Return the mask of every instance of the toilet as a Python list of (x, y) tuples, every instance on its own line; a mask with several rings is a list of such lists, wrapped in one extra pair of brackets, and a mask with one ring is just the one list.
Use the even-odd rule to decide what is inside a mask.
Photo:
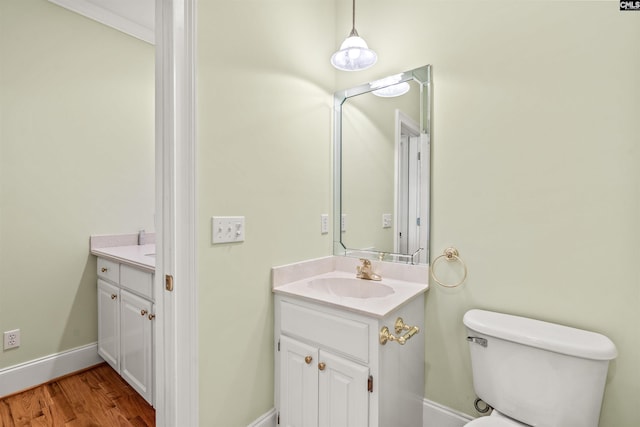
[(494, 409), (489, 417), (478, 417), (464, 426), (470, 427), (598, 427), (599, 419), (609, 362), (617, 356), (616, 347), (610, 339), (600, 334), (532, 319), (494, 312), (474, 309), (464, 315), (463, 322), (467, 329), (475, 394)]

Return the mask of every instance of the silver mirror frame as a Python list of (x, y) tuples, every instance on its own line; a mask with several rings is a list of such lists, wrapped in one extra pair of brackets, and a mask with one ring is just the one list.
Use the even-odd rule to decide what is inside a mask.
[[(343, 104), (350, 98), (380, 89), (380, 87), (373, 88), (369, 82), (355, 87), (335, 92), (334, 97), (334, 116), (333, 157), (334, 181), (333, 185), (334, 195), (334, 237), (333, 254), (339, 256), (349, 256), (349, 251), (357, 251), (359, 257), (365, 256), (374, 259), (412, 264), (417, 264), (416, 259), (420, 259), (420, 252), (425, 251), (424, 258), (428, 262), (430, 252), (429, 248), (430, 242), (431, 216), (429, 215), (428, 222), (427, 241), (425, 246), (412, 254), (385, 253), (346, 247), (342, 241), (341, 221), (342, 211), (342, 112)], [(387, 86), (399, 83), (414, 81), (418, 83), (420, 88), (420, 132), (431, 138), (432, 89), (432, 72), (431, 65), (426, 65), (421, 67), (401, 73), (400, 79)], [(429, 189), (429, 206), (431, 206), (431, 189)], [(429, 141), (429, 149), (431, 152), (431, 141)], [(428, 185), (431, 186), (431, 178)]]

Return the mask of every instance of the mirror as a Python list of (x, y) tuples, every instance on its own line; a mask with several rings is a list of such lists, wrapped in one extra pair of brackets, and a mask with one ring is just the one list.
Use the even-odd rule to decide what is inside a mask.
[[(431, 65), (422, 67), (334, 93), (334, 218), (339, 219), (334, 222), (334, 254), (411, 264), (428, 263), (429, 233), (430, 146), (431, 126)], [(385, 92), (395, 89), (409, 87), (409, 91), (399, 96), (389, 97)]]

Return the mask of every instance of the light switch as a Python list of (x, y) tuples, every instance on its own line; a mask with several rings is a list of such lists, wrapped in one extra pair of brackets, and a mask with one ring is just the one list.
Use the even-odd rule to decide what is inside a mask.
[(321, 214), (321, 225), (320, 230), (321, 228), (321, 234), (328, 234), (329, 230), (329, 221), (328, 214)]
[(392, 214), (383, 214), (382, 217), (382, 227), (385, 228), (391, 228), (392, 226)]
[(227, 217), (212, 217), (212, 243), (214, 244), (234, 242), (241, 242), (245, 240), (245, 216), (235, 216), (233, 217), (229, 216)]

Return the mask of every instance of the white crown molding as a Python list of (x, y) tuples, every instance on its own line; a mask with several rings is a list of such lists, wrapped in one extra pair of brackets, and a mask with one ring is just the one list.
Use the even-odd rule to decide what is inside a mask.
[(154, 22), (153, 16), (155, 7), (154, 2), (139, 3), (137, 8), (123, 8), (118, 12), (104, 8), (99, 4), (105, 0), (49, 0), (50, 2), (116, 29), (151, 44), (155, 44), (155, 27), (147, 22)]

